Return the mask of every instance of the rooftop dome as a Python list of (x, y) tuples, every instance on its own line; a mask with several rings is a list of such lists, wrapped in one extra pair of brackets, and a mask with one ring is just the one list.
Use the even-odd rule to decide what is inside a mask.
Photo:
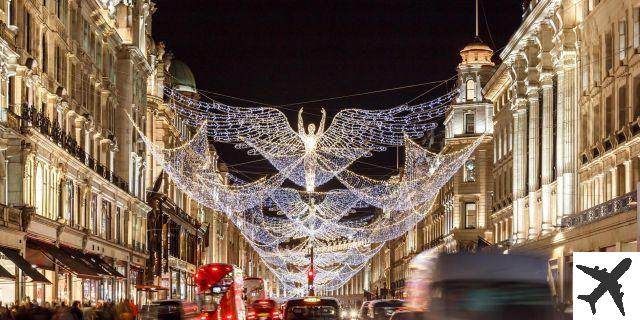
[(460, 52), (462, 59), (462, 65), (476, 64), (489, 65), (495, 65), (492, 61), (493, 51), (489, 46), (485, 44), (478, 38), (477, 38), (466, 46)]
[(169, 72), (171, 76), (171, 83), (174, 89), (178, 91), (185, 92), (196, 93), (196, 85), (195, 78), (190, 68), (183, 62), (179, 60), (172, 60), (169, 68)]

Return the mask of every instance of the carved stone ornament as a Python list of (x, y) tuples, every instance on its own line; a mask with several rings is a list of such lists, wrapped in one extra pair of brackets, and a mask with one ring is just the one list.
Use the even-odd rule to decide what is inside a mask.
[(21, 222), (21, 228), (23, 232), (27, 231), (29, 227), (33, 217), (35, 214), (35, 207), (27, 206), (22, 209)]

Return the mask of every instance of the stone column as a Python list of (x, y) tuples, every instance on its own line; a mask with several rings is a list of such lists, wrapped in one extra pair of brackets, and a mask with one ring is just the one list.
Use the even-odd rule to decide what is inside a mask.
[(513, 110), (514, 122), (514, 135), (513, 162), (514, 166), (513, 177), (513, 195), (515, 200), (513, 206), (514, 210), (513, 215), (513, 220), (514, 240), (518, 243), (524, 241), (526, 237), (525, 230), (525, 218), (524, 214), (525, 204), (524, 198), (526, 189), (525, 182), (527, 160), (525, 156), (526, 152), (526, 146), (525, 131), (527, 127), (526, 116), (527, 118), (526, 100), (517, 98), (515, 110)]
[[(561, 220), (564, 213), (564, 185), (563, 181), (564, 165), (564, 139), (565, 115), (563, 105), (564, 100), (563, 90), (562, 92), (564, 75), (562, 71), (556, 72), (557, 78), (557, 101), (555, 101), (557, 108), (556, 139), (553, 143), (556, 150), (556, 178), (557, 182), (556, 187), (556, 225), (561, 225)], [(562, 67), (556, 67), (557, 70)]]
[(598, 204), (604, 203), (606, 201), (606, 197), (607, 191), (606, 193), (607, 188), (605, 178), (605, 172), (600, 172), (602, 173), (598, 174), (597, 178), (599, 182), (600, 192), (599, 190)]
[(611, 186), (610, 187), (611, 194), (611, 198), (606, 200), (615, 199), (618, 195), (617, 184), (618, 186), (618, 170), (617, 166), (615, 166), (610, 169), (611, 180), (610, 181)]
[(539, 163), (538, 147), (540, 142), (538, 122), (539, 116), (539, 109), (538, 90), (537, 85), (533, 87), (529, 87), (528, 97), (529, 103), (529, 112), (530, 112), (528, 128), (528, 186), (529, 190), (528, 197), (529, 197), (528, 202), (529, 206), (528, 211), (529, 224), (528, 235), (528, 239), (534, 239), (538, 236), (537, 223), (537, 219), (538, 215), (537, 208), (536, 190), (539, 188), (538, 181), (539, 172), (538, 171), (538, 161)]
[(541, 75), (541, 82), (543, 94), (542, 127), (543, 125), (542, 136), (541, 172), (542, 180), (542, 227), (541, 234), (545, 235), (550, 233), (552, 229), (552, 223), (551, 219), (552, 215), (552, 206), (551, 183), (553, 182), (552, 167), (552, 150), (553, 146), (552, 135), (553, 125), (552, 121), (553, 117), (552, 112), (553, 98), (553, 88), (552, 73), (546, 72)]
[(562, 83), (558, 86), (559, 92), (563, 92), (563, 97), (564, 101), (562, 109), (557, 110), (564, 110), (564, 116), (563, 139), (559, 141), (563, 149), (563, 189), (562, 198), (563, 205), (562, 216), (574, 214), (577, 195), (577, 176), (578, 140), (578, 128), (576, 124), (578, 121), (578, 106), (577, 99), (578, 95), (576, 54), (575, 50), (566, 49), (562, 51), (562, 56), (564, 72)]
[(632, 169), (632, 164), (631, 160), (626, 160), (625, 162), (624, 160), (625, 176), (625, 189), (624, 193), (628, 193), (632, 191), (633, 190), (632, 179), (632, 174), (633, 176)]

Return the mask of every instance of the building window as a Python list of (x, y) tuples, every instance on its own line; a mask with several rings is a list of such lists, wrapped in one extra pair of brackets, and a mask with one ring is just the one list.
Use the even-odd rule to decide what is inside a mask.
[(43, 206), (44, 202), (44, 191), (46, 188), (44, 174), (43, 170), (43, 166), (40, 165), (36, 166), (35, 179), (35, 204), (36, 212), (41, 215), (44, 215), (44, 210)]
[(46, 39), (46, 34), (47, 33), (43, 32), (42, 39), (42, 68), (43, 72), (47, 73), (48, 69), (48, 45)]
[(599, 81), (602, 79), (601, 73), (602, 64), (601, 59), (601, 55), (600, 51), (601, 49), (600, 44), (599, 44), (594, 47), (593, 52), (593, 79), (596, 86)]
[(111, 233), (111, 207), (109, 202), (105, 200), (102, 201), (101, 212), (101, 216), (100, 233), (98, 233), (106, 239), (110, 239)]
[(75, 211), (74, 213), (75, 205), (75, 187), (73, 181), (69, 179), (68, 181), (67, 179), (67, 193), (68, 197), (67, 202), (67, 208), (65, 220), (66, 218), (68, 225), (73, 226), (75, 225)]
[(633, 9), (633, 47), (637, 50), (640, 46), (640, 7), (637, 7)]
[(612, 99), (611, 95), (610, 95), (605, 98), (605, 134), (607, 135), (611, 133), (613, 133), (615, 125), (614, 124), (615, 119), (614, 116), (615, 115), (614, 111), (614, 107), (612, 103)]
[(121, 208), (119, 207), (116, 208), (115, 225), (115, 237), (116, 243), (121, 244), (122, 238), (122, 234), (121, 236), (122, 231), (121, 226)]
[(465, 228), (468, 229), (475, 229), (477, 225), (477, 206), (475, 202), (465, 202), (464, 204), (465, 218)]
[(466, 100), (469, 101), (475, 100), (476, 96), (475, 87), (475, 81), (471, 79), (468, 79), (466, 83)]
[[(605, 34), (605, 72), (607, 72), (613, 68), (613, 41), (612, 32), (610, 31)], [(607, 73), (607, 77), (609, 74)]]
[(32, 54), (31, 33), (31, 14), (27, 11), (25, 9), (24, 14), (24, 39), (25, 43), (24, 44), (26, 51), (30, 54)]
[(467, 182), (475, 182), (476, 180), (476, 170), (475, 161), (471, 159), (470, 159), (466, 161), (464, 169), (464, 181)]
[(471, 134), (475, 133), (475, 114), (471, 112), (469, 113), (465, 113), (464, 118), (465, 133), (467, 134)]
[(97, 209), (97, 194), (93, 194), (92, 196), (91, 205), (90, 220), (90, 224), (92, 231), (93, 234), (96, 235), (98, 234), (98, 230)]
[(619, 43), (619, 59), (622, 63), (626, 57), (626, 50), (627, 46), (626, 35), (627, 24), (626, 20), (621, 20), (618, 25)]
[(619, 127), (617, 128), (621, 128), (628, 123), (628, 112), (627, 93), (626, 86), (621, 86), (618, 90), (618, 111)]
[(589, 75), (590, 69), (589, 71), (590, 65), (590, 57), (588, 51), (584, 56), (582, 66), (582, 87), (583, 95), (584, 93), (585, 95), (589, 88)]

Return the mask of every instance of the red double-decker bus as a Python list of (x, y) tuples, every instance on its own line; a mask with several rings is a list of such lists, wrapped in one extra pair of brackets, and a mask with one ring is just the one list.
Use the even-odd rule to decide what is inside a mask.
[(229, 264), (209, 264), (201, 267), (195, 273), (194, 278), (198, 292), (197, 296), (198, 300), (198, 306), (201, 314), (200, 320), (245, 320), (245, 316), (246, 310), (243, 298), (243, 273), (241, 269)]

